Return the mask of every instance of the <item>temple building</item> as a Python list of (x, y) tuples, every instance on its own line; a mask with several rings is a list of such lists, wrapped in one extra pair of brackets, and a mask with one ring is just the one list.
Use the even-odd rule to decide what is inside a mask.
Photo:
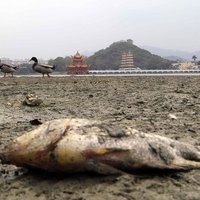
[(71, 56), (71, 61), (70, 65), (67, 65), (67, 73), (70, 74), (88, 74), (89, 72), (88, 68), (89, 68), (90, 65), (86, 64), (85, 61), (86, 60), (85, 56), (79, 54), (78, 50), (77, 53), (73, 56)]
[(121, 65), (119, 68), (121, 70), (122, 70), (125, 69), (123, 70), (129, 69), (127, 70), (133, 69), (137, 69), (134, 64), (133, 55), (130, 51), (127, 53), (125, 52), (122, 54)]

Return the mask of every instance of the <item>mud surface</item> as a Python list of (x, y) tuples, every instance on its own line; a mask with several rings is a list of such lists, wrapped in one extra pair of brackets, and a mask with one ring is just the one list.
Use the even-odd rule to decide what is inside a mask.
[[(96, 119), (117, 124), (134, 125), (136, 129), (161, 135), (177, 140), (191, 143), (196, 146), (200, 146), (200, 77), (87, 77), (83, 77), (71, 76), (73, 77), (29, 78), (0, 78), (0, 150), (14, 138), (37, 127), (29, 123), (30, 120), (39, 119), (43, 121), (59, 118), (78, 118)], [(51, 174), (39, 171), (29, 171), (25, 173), (23, 169), (17, 169), (14, 165), (0, 165), (0, 199), (21, 199), (33, 199), (44, 200), (48, 199), (99, 200), (107, 199), (111, 200), (156, 199), (168, 200), (175, 199), (190, 199), (192, 200), (200, 198), (200, 170), (194, 170), (186, 172), (145, 171), (133, 172), (133, 174), (121, 176), (104, 176), (92, 173), (80, 174), (67, 176), (63, 175)], [(28, 93), (34, 94), (43, 99), (43, 103), (39, 106), (32, 107), (20, 104)], [(169, 114), (175, 115), (178, 119), (170, 119)]]

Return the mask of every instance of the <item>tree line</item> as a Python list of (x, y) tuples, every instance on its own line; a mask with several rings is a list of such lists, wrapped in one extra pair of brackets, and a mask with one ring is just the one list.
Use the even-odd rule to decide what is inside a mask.
[[(146, 70), (159, 69), (168, 69), (170, 68), (173, 61), (168, 60), (156, 55), (152, 54), (146, 50), (140, 48), (133, 44), (133, 40), (129, 39), (128, 40), (115, 42), (105, 49), (102, 49), (96, 52), (91, 56), (86, 59), (86, 63), (91, 65), (90, 66), (89, 70), (118, 70), (121, 64), (122, 53), (130, 51), (133, 55), (134, 63), (135, 67)], [(66, 66), (70, 64), (71, 60), (71, 56), (68, 56), (64, 57), (58, 57), (54, 59), (50, 59), (48, 62), (49, 65), (57, 65), (55, 72), (61, 73), (65, 73), (67, 71), (67, 67)], [(21, 74), (31, 74), (35, 73), (32, 69), (32, 64), (24, 64), (20, 66), (16, 73)], [(194, 61), (196, 61), (197, 57), (193, 56)], [(200, 61), (196, 63), (200, 65)]]

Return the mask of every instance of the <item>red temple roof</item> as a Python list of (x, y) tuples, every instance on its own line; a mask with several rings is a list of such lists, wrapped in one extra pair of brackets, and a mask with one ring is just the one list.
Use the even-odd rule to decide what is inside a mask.
[(77, 50), (77, 53), (73, 56), (71, 56), (71, 62), (68, 66), (67, 64), (67, 68), (69, 73), (71, 73), (75, 72), (70, 70), (75, 70), (79, 69), (80, 73), (83, 71), (81, 70), (82, 68), (84, 73), (86, 73), (87, 72), (88, 74), (88, 68), (91, 66), (85, 63), (85, 56), (81, 55), (80, 54)]
[(82, 55), (80, 55), (80, 54), (77, 50), (77, 53), (73, 56), (70, 57), (73, 59), (81, 59), (79, 60), (84, 59), (86, 58)]

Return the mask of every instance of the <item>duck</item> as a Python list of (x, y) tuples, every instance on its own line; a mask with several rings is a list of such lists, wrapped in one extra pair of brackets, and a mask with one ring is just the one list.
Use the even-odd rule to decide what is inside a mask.
[(14, 72), (19, 68), (15, 66), (9, 64), (3, 63), (0, 62), (0, 68), (1, 72), (5, 73), (4, 74), (4, 78), (6, 78), (6, 73), (11, 73), (11, 74), (13, 78)]
[(53, 72), (55, 70), (56, 66), (56, 65), (53, 66), (44, 64), (40, 64), (38, 63), (38, 59), (36, 57), (32, 57), (29, 61), (30, 63), (30, 61), (34, 61), (34, 64), (32, 65), (32, 69), (37, 72), (40, 73), (42, 73), (43, 75), (42, 77), (44, 78), (44, 73), (45, 75), (46, 73), (49, 78), (50, 76), (49, 74)]

